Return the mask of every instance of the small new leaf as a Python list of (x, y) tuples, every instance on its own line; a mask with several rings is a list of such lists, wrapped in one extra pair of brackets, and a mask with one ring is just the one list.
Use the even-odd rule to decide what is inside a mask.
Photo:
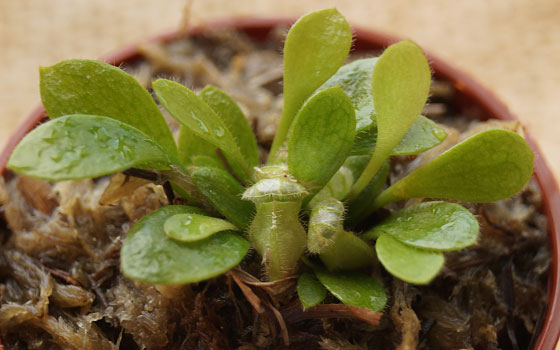
[(316, 278), (313, 274), (308, 272), (303, 272), (305, 273), (301, 274), (298, 280), (297, 289), (298, 296), (301, 303), (304, 308), (307, 308), (315, 306), (319, 304), (326, 298), (327, 292), (325, 288)]
[(229, 230), (237, 230), (237, 227), (229, 222), (224, 220), (194, 213), (188, 213), (186, 214), (179, 214), (172, 216), (165, 221), (164, 228), (165, 233), (169, 238), (184, 242), (192, 242), (204, 239), (218, 232)]
[(41, 125), (25, 136), (12, 153), (7, 166), (14, 171), (29, 176), (52, 181), (57, 181), (98, 177), (118, 172), (132, 167), (161, 170), (169, 170), (171, 164), (179, 161), (171, 158), (168, 151), (141, 131), (129, 125), (108, 117), (85, 115), (71, 115), (57, 118)]
[(362, 239), (375, 239), (382, 234), (387, 234), (404, 243), (420, 248), (446, 251), (462, 249), (475, 243), (479, 232), (479, 226), (475, 217), (465, 208), (459, 204), (440, 201), (421, 203), (399, 210), (369, 231), (363, 235)]

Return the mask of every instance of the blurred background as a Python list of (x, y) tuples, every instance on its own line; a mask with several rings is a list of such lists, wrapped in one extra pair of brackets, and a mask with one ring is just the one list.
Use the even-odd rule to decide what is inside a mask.
[[(194, 24), (229, 17), (268, 16), (298, 16), (308, 11), (336, 6), (352, 24), (385, 32), (414, 40), (426, 50), (469, 73), (503, 100), (537, 140), (558, 180), (560, 173), (560, 0), (280, 0), (193, 0), (190, 9), (190, 23)], [(39, 102), (38, 67), (49, 65), (66, 58), (96, 58), (124, 45), (142, 41), (148, 36), (179, 26), (185, 16), (185, 0), (0, 0), (0, 147), (4, 146), (8, 138), (23, 119)]]

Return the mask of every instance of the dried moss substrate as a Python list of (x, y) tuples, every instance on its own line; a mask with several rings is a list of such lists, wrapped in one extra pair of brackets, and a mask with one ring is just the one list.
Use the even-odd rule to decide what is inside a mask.
[[(251, 253), (239, 268), (221, 277), (178, 290), (160, 289), (126, 280), (119, 272), (119, 249), (125, 234), (134, 222), (147, 213), (168, 203), (162, 187), (122, 175), (110, 178), (52, 184), (27, 178), (8, 177), (0, 186), (1, 221), (0, 276), (0, 335), (7, 349), (307, 349), (527, 349), (544, 314), (546, 299), (546, 283), (550, 261), (546, 218), (537, 211), (541, 204), (540, 192), (534, 181), (512, 199), (496, 203), (477, 205), (465, 204), (478, 218), (481, 227), (480, 242), (473, 247), (446, 255), (445, 269), (429, 287), (410, 286), (383, 273), (384, 284), (391, 299), (378, 326), (374, 326), (355, 318), (330, 318), (350, 316), (348, 311), (327, 306), (303, 313), (297, 303), (294, 279), (281, 280), (272, 284), (256, 280), (262, 272), (257, 255)], [(281, 112), (280, 81), (282, 77), (280, 47), (283, 28), (271, 34), (273, 40), (256, 46), (242, 35), (230, 32), (217, 32), (195, 39), (183, 39), (165, 46), (147, 44), (141, 48), (145, 58), (124, 67), (148, 87), (154, 77), (172, 77), (192, 88), (212, 84), (225, 90), (243, 107), (256, 131), (263, 156), (272, 139)], [(448, 127), (449, 136), (443, 145), (416, 158), (403, 157), (393, 160), (391, 182), (477, 129), (495, 125), (515, 129), (518, 125), (498, 122), (476, 123), (453, 110), (453, 90), (448, 84), (434, 82), (431, 103), (424, 112)]]

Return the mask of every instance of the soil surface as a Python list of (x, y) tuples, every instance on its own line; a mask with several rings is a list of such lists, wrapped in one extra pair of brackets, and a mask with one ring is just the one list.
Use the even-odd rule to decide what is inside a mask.
[[(252, 252), (238, 268), (218, 278), (181, 288), (156, 287), (129, 281), (119, 271), (120, 246), (129, 228), (144, 215), (168, 203), (164, 190), (159, 186), (120, 174), (109, 178), (53, 183), (12, 175), (0, 182), (1, 225), (0, 238), (0, 336), (8, 349), (326, 349), (529, 349), (546, 308), (546, 284), (550, 262), (546, 217), (539, 212), (542, 197), (534, 180), (521, 193), (506, 201), (476, 205), (463, 203), (479, 220), (481, 231), (478, 244), (465, 250), (446, 254), (445, 268), (429, 286), (413, 286), (393, 278), (383, 271), (377, 271), (390, 298), (383, 315), (359, 315), (339, 306), (334, 298), (327, 299), (324, 306), (303, 312), (297, 301), (294, 278), (271, 283), (262, 282), (259, 257)], [(141, 48), (145, 57), (123, 67), (148, 88), (154, 77), (170, 77), (195, 89), (211, 84), (222, 88), (240, 104), (253, 126), (260, 144), (263, 159), (272, 140), (282, 107), (280, 49), (285, 28), (279, 28), (267, 44), (255, 44), (241, 34), (225, 31), (210, 33), (195, 39), (182, 39), (167, 45), (147, 44)], [(519, 130), (517, 123), (477, 122), (454, 110), (452, 86), (435, 81), (425, 114), (446, 127), (449, 135), (442, 145), (417, 157), (394, 158), (389, 183), (476, 131), (491, 126)], [(177, 131), (178, 125), (168, 117), (172, 130)]]

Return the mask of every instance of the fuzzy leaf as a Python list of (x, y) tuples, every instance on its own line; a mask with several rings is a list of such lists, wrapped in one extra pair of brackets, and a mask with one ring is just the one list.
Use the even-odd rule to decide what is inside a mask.
[(39, 126), (24, 137), (12, 153), (7, 166), (14, 171), (29, 176), (52, 181), (59, 181), (73, 179), (92, 178), (114, 173), (133, 167), (166, 170), (170, 169), (170, 164), (179, 162), (170, 157), (168, 151), (139, 130), (129, 125), (108, 117), (85, 115), (69, 115), (52, 120)]
[(447, 133), (433, 121), (421, 115), (420, 115), (412, 125), (396, 147), (392, 150), (392, 155), (415, 155), (426, 151), (438, 145), (447, 137)]
[(329, 77), (333, 75), (344, 62), (349, 52), (352, 40), (352, 31), (344, 17), (335, 9), (326, 9), (313, 12), (302, 17), (292, 26), (286, 38), (284, 49), (284, 108), (282, 116), (271, 150), (271, 160), (275, 156), (285, 140), (291, 125), (299, 109), (312, 93), (324, 83)]
[(234, 232), (224, 231), (205, 239), (194, 242), (181, 242), (167, 237), (164, 230), (164, 222), (174, 215), (194, 213), (203, 214), (199, 208), (172, 205), (164, 207), (145, 216), (137, 222), (127, 235), (121, 251), (121, 265), (124, 275), (135, 280), (152, 284), (181, 284), (197, 282), (217, 276), (225, 272), (239, 264), (250, 248), (250, 243)]
[(253, 203), (241, 200), (244, 189), (242, 185), (229, 173), (221, 169), (205, 167), (193, 167), (188, 169), (193, 182), (199, 190), (208, 200), (216, 210), (226, 217), (229, 221), (239, 228), (247, 229), (255, 213), (255, 208)]
[(178, 83), (164, 79), (159, 79), (151, 84), (160, 102), (169, 113), (183, 125), (191, 129), (196, 135), (215, 146), (221, 149), (230, 164), (236, 175), (246, 183), (250, 183), (251, 172), (234, 138), (225, 124), (216, 113), (193, 92), (186, 87)]
[(216, 146), (206, 141), (191, 130), (183, 125), (181, 125), (180, 128), (178, 140), (178, 144), (179, 158), (183, 165), (188, 166), (192, 165), (199, 166), (210, 166), (226, 170), (226, 167), (220, 156), (218, 155)]
[(381, 284), (369, 276), (358, 272), (343, 272), (335, 273), (329, 272), (319, 269), (314, 270), (318, 279), (328, 290), (332, 294), (344, 304), (369, 309), (378, 312), (382, 311), (387, 301), (387, 296), (383, 287)]
[(160, 144), (174, 156), (177, 156), (177, 149), (173, 138), (166, 122), (151, 95), (131, 76), (118, 68), (103, 62), (79, 59), (73, 59), (60, 62), (52, 66), (40, 68), (40, 89), (42, 101), (48, 114), (52, 118), (74, 114), (107, 116), (128, 124), (138, 129)]
[(326, 297), (327, 292), (324, 286), (318, 281), (314, 275), (308, 272), (304, 272), (298, 279), (297, 290), (298, 296), (303, 307), (307, 308), (315, 306), (321, 303)]
[(417, 45), (410, 41), (402, 41), (387, 48), (377, 61), (373, 70), (372, 81), (372, 92), (376, 114), (377, 124), (377, 134), (376, 145), (370, 162), (354, 186), (350, 195), (350, 199), (354, 199), (367, 185), (390, 155), (422, 111), (428, 95), (431, 78), (431, 73), (427, 60), (422, 51)]
[(164, 231), (168, 237), (179, 241), (188, 242), (198, 241), (206, 238), (218, 232), (229, 230), (237, 230), (237, 227), (229, 222), (224, 220), (194, 213), (189, 213), (187, 214), (179, 214), (169, 217), (164, 224)]
[(404, 178), (387, 189), (376, 199), (374, 207), (378, 208), (390, 202), (411, 198), (441, 198), (452, 199), (470, 202), (487, 202), (501, 200), (509, 197), (521, 190), (530, 178), (533, 171), (533, 152), (524, 139), (516, 133), (501, 129), (491, 129), (479, 133), (456, 145), (440, 155), (431, 162), (417, 169)]
[(249, 167), (254, 167), (259, 165), (259, 156), (256, 139), (252, 129), (247, 119), (237, 104), (224, 92), (213, 86), (206, 86), (199, 94), (200, 98), (216, 113), (227, 127), (236, 141)]
[(323, 187), (343, 164), (351, 149), (355, 134), (355, 117), (352, 103), (347, 95), (338, 87), (334, 87), (322, 91), (313, 96), (304, 106), (298, 114), (291, 132), (288, 145), (288, 162), (289, 172), (305, 185), (315, 189)]
[(383, 234), (377, 239), (375, 247), (378, 258), (387, 271), (396, 277), (407, 282), (417, 284), (427, 284), (437, 275), (443, 266), (444, 262), (444, 257), (441, 252), (416, 248), (405, 244), (387, 234)]

